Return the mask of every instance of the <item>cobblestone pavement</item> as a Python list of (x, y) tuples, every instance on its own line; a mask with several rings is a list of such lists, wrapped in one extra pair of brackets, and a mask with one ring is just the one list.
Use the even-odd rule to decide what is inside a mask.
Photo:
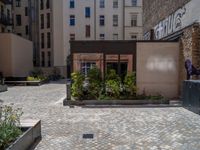
[[(10, 87), (6, 93), (0, 93), (0, 99), (4, 100), (4, 104), (10, 103), (14, 103), (16, 107), (22, 107), (24, 112), (23, 118), (40, 119), (42, 120), (42, 134), (43, 138), (36, 148), (36, 150), (200, 150), (200, 116), (181, 108), (78, 108), (80, 107), (73, 108), (63, 107), (61, 99), (65, 96), (65, 85), (58, 83), (53, 83), (35, 87)], [(88, 133), (94, 134), (94, 139), (83, 139), (82, 136)]]

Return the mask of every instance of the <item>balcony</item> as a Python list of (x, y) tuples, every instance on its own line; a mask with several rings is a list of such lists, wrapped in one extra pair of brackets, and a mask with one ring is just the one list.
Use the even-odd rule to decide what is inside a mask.
[(13, 21), (12, 18), (8, 17), (4, 14), (0, 14), (0, 24), (2, 24), (6, 26), (10, 26), (13, 25)]
[(1, 2), (7, 5), (10, 5), (14, 2), (11, 0), (0, 0), (0, 2)]

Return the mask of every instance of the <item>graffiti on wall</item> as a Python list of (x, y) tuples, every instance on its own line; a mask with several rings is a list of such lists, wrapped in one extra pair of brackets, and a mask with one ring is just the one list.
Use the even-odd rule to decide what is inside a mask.
[(156, 39), (160, 39), (183, 28), (183, 18), (184, 16), (187, 12), (187, 10), (185, 6), (179, 9), (174, 13), (169, 16), (165, 19), (161, 21), (154, 27), (155, 37)]

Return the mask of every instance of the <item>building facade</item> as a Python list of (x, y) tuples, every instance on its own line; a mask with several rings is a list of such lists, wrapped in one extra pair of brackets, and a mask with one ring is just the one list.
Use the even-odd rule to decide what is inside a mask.
[(111, 41), (102, 40), (100, 41), (71, 41), (71, 46), (72, 66), (73, 72), (79, 71), (86, 76), (89, 70), (94, 66), (101, 70), (102, 76), (104, 78), (109, 69), (114, 69), (121, 78), (122, 82), (127, 73), (136, 72), (137, 76), (136, 80), (137, 86), (137, 92), (140, 96), (142, 94), (149, 95), (161, 95), (168, 98), (176, 98), (180, 95), (178, 94), (179, 76), (179, 42), (169, 41), (132, 41), (125, 40)]
[[(186, 76), (185, 61), (190, 60), (195, 68), (199, 68), (200, 66), (200, 10), (199, 8), (200, 4), (200, 0), (180, 0), (176, 1), (172, 0), (149, 0), (144, 2), (144, 38), (147, 40), (151, 39), (162, 40), (162, 39), (167, 40), (178, 40), (180, 45), (180, 77), (180, 81), (185, 80)], [(197, 79), (194, 76), (193, 79)]]
[(39, 10), (39, 37), (40, 67), (46, 70), (50, 70), (55, 67), (60, 69), (63, 75), (66, 73), (66, 62), (67, 58), (70, 54), (70, 40), (131, 40), (142, 39), (143, 34), (142, 25), (142, 0), (125, 0), (127, 1), (115, 0), (110, 1), (102, 0), (63, 0), (59, 1), (47, 0), (39, 0), (38, 6)]
[(12, 1), (10, 0), (0, 0), (0, 33), (9, 32), (13, 31), (12, 30), (13, 21), (12, 20), (12, 8), (11, 10), (12, 5)]
[(137, 40), (142, 39), (143, 35), (142, 24), (142, 0), (93, 0), (62, 0), (58, 1), (50, 0), (13, 0), (10, 6), (4, 4), (6, 7), (10, 7), (11, 12), (6, 13), (13, 17), (13, 28), (12, 27), (6, 31), (11, 31), (16, 34), (33, 42), (33, 60), (34, 66), (39, 67), (48, 72), (55, 68), (59, 68), (63, 75), (66, 73), (66, 62), (67, 58), (70, 54), (70, 40)]
[(38, 66), (40, 65), (40, 61), (39, 42), (39, 26), (38, 15), (39, 11), (38, 6), (38, 0), (13, 0), (12, 3), (12, 8), (13, 24), (13, 28), (12, 32), (20, 36), (33, 42), (33, 62), (34, 66)]

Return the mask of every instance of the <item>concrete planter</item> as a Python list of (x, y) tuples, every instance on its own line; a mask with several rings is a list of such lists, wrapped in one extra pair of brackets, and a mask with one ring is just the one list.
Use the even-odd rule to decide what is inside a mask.
[(76, 101), (66, 100), (66, 99), (63, 101), (63, 105), (66, 106), (76, 106), (93, 105), (98, 105), (96, 106), (101, 105), (151, 105), (149, 104), (156, 105), (165, 104), (169, 104), (169, 101), (165, 100), (90, 100)]
[(22, 127), (22, 131), (25, 131), (13, 144), (9, 146), (6, 150), (27, 150), (33, 148), (35, 143), (36, 143), (41, 140), (41, 121), (39, 120), (29, 120), (25, 121), (22, 121), (21, 123)]
[(0, 85), (0, 92), (4, 92), (7, 91), (7, 85)]

